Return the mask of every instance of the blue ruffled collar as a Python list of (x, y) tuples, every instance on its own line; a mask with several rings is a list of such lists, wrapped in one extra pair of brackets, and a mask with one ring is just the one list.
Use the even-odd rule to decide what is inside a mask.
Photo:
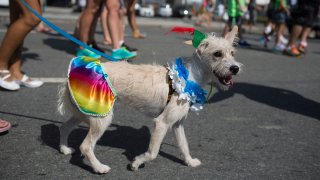
[(191, 110), (196, 111), (198, 111), (202, 109), (205, 102), (207, 92), (198, 84), (195, 82), (189, 79), (189, 72), (187, 68), (184, 65), (180, 56), (179, 58), (177, 58), (175, 62), (171, 63), (168, 68), (169, 70), (169, 75), (173, 82), (172, 85), (175, 90), (179, 95), (179, 99), (184, 99), (192, 102), (191, 109)]

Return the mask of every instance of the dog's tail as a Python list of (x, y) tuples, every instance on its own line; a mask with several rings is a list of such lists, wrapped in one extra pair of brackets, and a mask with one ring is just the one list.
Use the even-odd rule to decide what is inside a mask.
[(67, 83), (65, 82), (66, 83), (61, 83), (63, 84), (59, 85), (58, 90), (58, 98), (57, 111), (62, 115), (66, 114), (65, 113), (65, 102), (64, 104), (66, 97), (66, 93)]

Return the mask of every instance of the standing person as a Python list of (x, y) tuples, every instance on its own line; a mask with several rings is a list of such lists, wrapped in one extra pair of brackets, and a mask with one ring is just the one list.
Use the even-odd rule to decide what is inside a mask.
[(289, 17), (289, 11), (286, 0), (275, 0), (275, 5), (274, 3), (275, 11), (273, 18), (273, 23), (275, 23), (276, 36), (275, 43), (273, 50), (277, 52), (283, 52), (283, 51), (285, 48), (285, 43), (284, 45), (281, 41), (281, 35), (282, 37), (286, 27), (286, 19), (288, 15)]
[[(44, 83), (41, 81), (33, 80), (26, 75), (22, 73), (21, 68), (22, 62), (21, 57), (21, 53), (23, 45), (23, 41), (30, 31), (40, 23), (40, 21), (30, 10), (25, 7), (21, 1), (15, 0), (11, 0), (9, 5), (10, 13), (10, 24), (6, 33), (2, 41), (0, 48), (0, 87), (9, 90), (18, 90), (21, 85), (28, 87), (35, 88), (40, 86)], [(41, 14), (41, 7), (39, 1), (31, 0), (25, 0), (37, 13)]]
[(235, 25), (237, 25), (239, 28), (239, 34), (238, 32), (239, 39), (239, 43), (238, 43), (240, 47), (248, 47), (251, 45), (245, 41), (243, 37), (242, 26), (242, 17), (244, 13), (247, 10), (246, 5), (246, 0), (227, 0), (227, 12), (229, 17), (228, 21), (225, 26), (224, 31), (224, 37), (230, 30)]
[[(107, 9), (108, 28), (109, 30), (112, 42), (112, 57), (119, 60), (126, 59), (130, 59), (136, 56), (138, 54), (129, 51), (125, 48), (121, 48), (120, 41), (120, 37), (119, 33), (121, 32), (119, 24), (120, 19), (119, 14), (120, 8), (120, 4), (119, 0), (105, 0), (105, 2)], [(79, 39), (83, 42), (89, 44), (90, 35), (94, 33), (91, 32), (95, 27), (95, 23), (100, 15), (100, 8), (102, 5), (102, 0), (87, 0), (87, 6), (82, 13), (79, 20)], [(89, 50), (79, 46), (77, 53), (78, 56), (91, 56), (89, 57), (99, 58), (100, 56)]]
[[(294, 10), (293, 8), (292, 15), (292, 20), (293, 26), (288, 45), (284, 53), (290, 56), (298, 56), (303, 53), (306, 53), (306, 49), (308, 44), (307, 42), (307, 38), (319, 12), (319, 7), (320, 3), (319, 0), (298, 0), (298, 4)], [(296, 46), (296, 42), (299, 37), (301, 33), (301, 40), (298, 46), (298, 49)]]

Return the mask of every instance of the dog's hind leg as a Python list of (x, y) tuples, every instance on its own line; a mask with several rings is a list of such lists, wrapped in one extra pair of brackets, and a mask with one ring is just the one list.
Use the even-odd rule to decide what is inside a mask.
[(68, 147), (68, 137), (73, 128), (79, 124), (80, 122), (76, 117), (72, 117), (71, 119), (64, 123), (62, 125), (60, 128), (60, 152), (66, 155), (68, 154), (72, 154), (74, 151), (74, 149), (70, 147)]
[(192, 167), (196, 167), (200, 165), (201, 163), (201, 161), (200, 160), (196, 158), (192, 158), (190, 154), (187, 140), (184, 129), (183, 122), (184, 121), (179, 121), (175, 123), (172, 128), (173, 128), (178, 144), (179, 147), (184, 157), (184, 160), (187, 165)]
[(110, 167), (101, 163), (96, 157), (94, 153), (94, 148), (98, 139), (102, 136), (106, 129), (111, 123), (113, 115), (113, 110), (111, 110), (109, 114), (105, 117), (101, 118), (95, 117), (90, 117), (89, 124), (89, 131), (87, 135), (82, 143), (80, 147), (81, 153), (86, 157), (87, 157), (95, 173), (107, 173), (110, 169)]

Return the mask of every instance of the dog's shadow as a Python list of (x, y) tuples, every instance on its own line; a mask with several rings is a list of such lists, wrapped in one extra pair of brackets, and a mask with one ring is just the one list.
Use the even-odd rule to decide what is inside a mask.
[[(123, 155), (125, 155), (128, 160), (131, 161), (137, 156), (147, 151), (151, 135), (148, 126), (142, 126), (139, 130), (129, 126), (121, 126), (116, 124), (112, 124), (107, 130), (97, 143), (97, 145), (101, 145), (109, 147), (116, 148), (124, 149)], [(86, 170), (93, 172), (91, 167), (83, 162), (83, 158), (79, 149), (79, 147), (87, 134), (88, 130), (86, 127), (80, 126), (74, 129), (70, 134), (68, 142), (69, 146), (75, 149), (77, 151), (71, 156), (70, 163), (80, 167)], [(38, 141), (41, 141), (42, 145), (46, 145), (50, 147), (59, 151), (59, 137), (60, 135), (58, 126), (52, 123), (41, 126), (41, 136)], [(183, 161), (173, 156), (164, 152), (160, 151), (158, 154), (173, 161), (183, 164)]]
[(243, 95), (249, 99), (261, 103), (274, 107), (284, 110), (296, 113), (320, 120), (320, 103), (307, 98), (293, 91), (288, 90), (279, 88), (265, 86), (261, 85), (239, 82), (234, 85), (229, 91), (220, 91), (212, 96), (208, 103), (214, 103), (231, 97), (235, 94), (239, 94)]

